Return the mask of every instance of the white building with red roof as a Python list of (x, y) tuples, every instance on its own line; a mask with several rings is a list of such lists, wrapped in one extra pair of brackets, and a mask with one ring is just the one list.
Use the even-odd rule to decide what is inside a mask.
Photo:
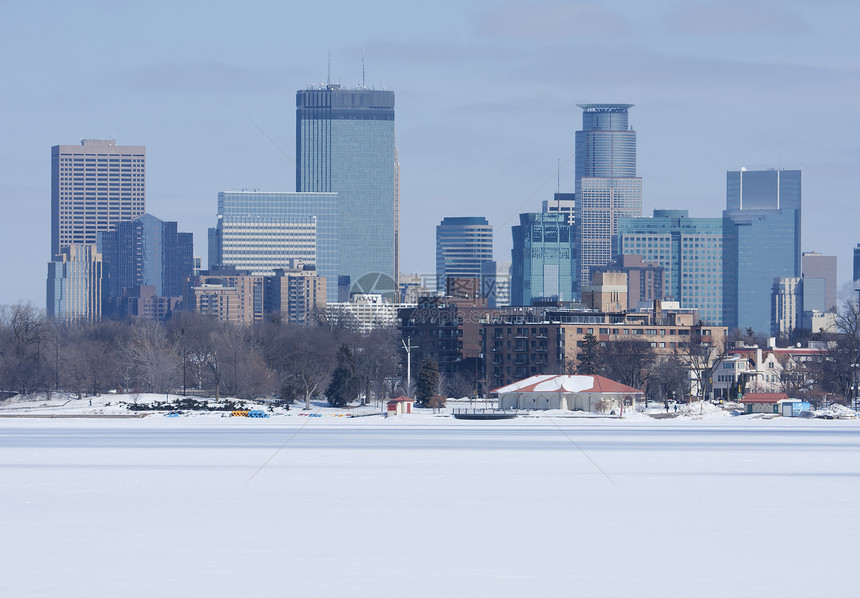
[(551, 409), (593, 411), (615, 411), (619, 413), (624, 409), (631, 409), (635, 407), (635, 402), (643, 397), (643, 391), (622, 384), (597, 375), (536, 375), (492, 391), (498, 396), (499, 409), (547, 410)]

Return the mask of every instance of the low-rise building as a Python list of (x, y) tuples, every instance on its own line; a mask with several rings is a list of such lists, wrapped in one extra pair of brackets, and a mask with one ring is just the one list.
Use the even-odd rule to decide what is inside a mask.
[(494, 390), (500, 409), (550, 410), (613, 411), (620, 415), (623, 410), (635, 408), (635, 403), (645, 395), (642, 391), (596, 375), (537, 375)]

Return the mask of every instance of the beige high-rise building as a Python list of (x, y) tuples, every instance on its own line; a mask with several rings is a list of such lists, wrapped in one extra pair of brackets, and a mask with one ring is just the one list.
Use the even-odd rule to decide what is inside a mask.
[(74, 244), (97, 244), (97, 232), (112, 230), (114, 223), (123, 220), (130, 220), (142, 215), (145, 210), (145, 146), (117, 146), (115, 140), (85, 140), (79, 145), (53, 145), (51, 152), (52, 191), (51, 196), (51, 258), (59, 254), (62, 248)]

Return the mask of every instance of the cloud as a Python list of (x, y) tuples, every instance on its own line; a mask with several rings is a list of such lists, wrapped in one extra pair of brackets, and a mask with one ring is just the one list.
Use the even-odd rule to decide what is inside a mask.
[(778, 3), (726, 1), (712, 1), (705, 2), (691, 2), (677, 5), (666, 12), (664, 21), (668, 28), (674, 32), (701, 35), (730, 35), (734, 34), (771, 35), (800, 34), (811, 31), (810, 25), (803, 17), (785, 8), (785, 3)]
[(575, 2), (519, 2), (511, 3), (488, 12), (478, 18), (477, 33), (489, 37), (528, 40), (554, 40), (585, 37), (627, 36), (631, 30), (630, 22), (623, 14), (603, 7), (593, 2)]

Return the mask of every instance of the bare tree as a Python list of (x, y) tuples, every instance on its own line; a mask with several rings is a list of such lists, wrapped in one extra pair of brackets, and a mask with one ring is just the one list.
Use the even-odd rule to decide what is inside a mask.
[(44, 313), (28, 303), (20, 303), (14, 306), (0, 306), (0, 385), (5, 389), (26, 394), (34, 390), (41, 390), (47, 387), (42, 376), (42, 367), (53, 336)]
[(599, 348), (599, 372), (608, 378), (634, 388), (641, 388), (643, 384), (648, 371), (656, 359), (656, 354), (649, 341), (635, 339), (608, 342)]
[(151, 392), (166, 393), (177, 386), (181, 361), (174, 345), (169, 339), (163, 326), (154, 322), (137, 322), (132, 327), (130, 338), (123, 348), (132, 379), (137, 382), (134, 387), (146, 388)]
[(311, 326), (282, 325), (275, 323), (264, 323), (262, 351), (266, 362), (273, 373), (279, 387), (282, 398), (300, 396), (304, 398), (306, 409), (310, 409), (310, 398), (325, 388), (330, 374), (334, 367), (337, 345), (332, 333), (325, 329)]

